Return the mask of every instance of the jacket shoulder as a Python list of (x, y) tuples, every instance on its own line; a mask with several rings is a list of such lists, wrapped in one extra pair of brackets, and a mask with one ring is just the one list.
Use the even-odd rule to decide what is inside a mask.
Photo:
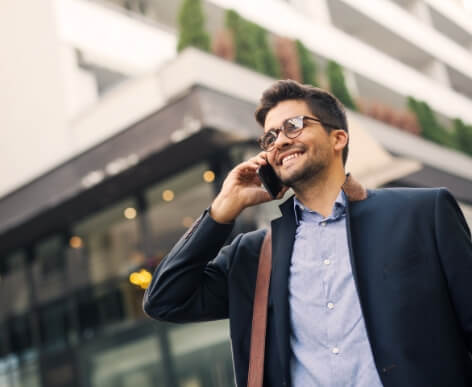
[(418, 188), (396, 187), (394, 188), (385, 188), (370, 190), (368, 197), (372, 203), (373, 204), (380, 204), (384, 203), (391, 204), (401, 204), (406, 205), (410, 204), (414, 205), (423, 204), (434, 204), (437, 197), (443, 194), (447, 194), (451, 195), (447, 189), (443, 187), (433, 188)]

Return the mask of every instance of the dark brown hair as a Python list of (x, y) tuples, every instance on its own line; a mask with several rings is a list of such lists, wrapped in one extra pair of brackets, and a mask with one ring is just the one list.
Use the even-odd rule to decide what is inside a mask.
[[(323, 127), (329, 133), (334, 129), (341, 129), (348, 132), (348, 125), (344, 107), (340, 101), (333, 95), (327, 91), (310, 85), (304, 85), (292, 80), (279, 80), (264, 92), (260, 100), (260, 103), (255, 112), (255, 118), (260, 125), (264, 126), (266, 117), (269, 111), (273, 108), (280, 102), (287, 100), (301, 100), (305, 101), (314, 116), (323, 121)], [(345, 165), (348, 154), (348, 143), (343, 150), (343, 164)]]

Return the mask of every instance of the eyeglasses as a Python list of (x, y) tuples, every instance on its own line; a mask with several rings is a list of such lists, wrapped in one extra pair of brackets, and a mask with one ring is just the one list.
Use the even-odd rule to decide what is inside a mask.
[(288, 138), (293, 139), (299, 136), (305, 127), (304, 120), (310, 120), (315, 121), (323, 125), (331, 127), (337, 129), (335, 126), (325, 123), (317, 118), (306, 116), (301, 115), (285, 120), (280, 128), (275, 129), (271, 129), (259, 138), (258, 142), (261, 149), (268, 152), (274, 149), (276, 141), (281, 131)]

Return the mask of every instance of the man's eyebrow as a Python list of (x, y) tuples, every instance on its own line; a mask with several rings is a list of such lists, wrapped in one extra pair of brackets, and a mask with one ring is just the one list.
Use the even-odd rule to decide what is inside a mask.
[(278, 127), (274, 128), (274, 127), (270, 128), (266, 131), (264, 127), (264, 132), (266, 133), (272, 130), (276, 130), (281, 129), (281, 128), (286, 121), (291, 119), (292, 118), (293, 118), (292, 116), (291, 118), (288, 118), (282, 121), (282, 122)]

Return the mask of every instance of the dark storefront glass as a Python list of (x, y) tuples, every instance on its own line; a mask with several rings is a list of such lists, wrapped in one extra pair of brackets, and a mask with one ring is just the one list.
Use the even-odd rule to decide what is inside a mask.
[(234, 380), (229, 335), (229, 325), (227, 320), (221, 320), (212, 322), (192, 324), (176, 325), (172, 325), (169, 336), (171, 351), (174, 362), (179, 385), (181, 387), (191, 386), (194, 387), (208, 387), (231, 386)]
[(22, 314), (29, 308), (30, 304), (27, 282), (26, 261), (26, 254), (22, 251), (16, 251), (1, 259), (0, 282), (0, 318), (3, 322), (9, 316)]
[(102, 338), (101, 342), (90, 342), (81, 349), (81, 355), (85, 376), (85, 386), (90, 387), (145, 387), (166, 386), (165, 370), (163, 364), (163, 355), (159, 338), (154, 329), (148, 325), (115, 332), (113, 336), (112, 335)]
[(86, 218), (73, 228), (73, 235), (78, 238), (88, 260), (88, 280), (95, 285), (113, 278), (125, 276), (142, 260), (142, 254), (139, 247), (139, 232), (137, 220), (136, 204), (134, 200), (128, 199), (118, 203)]
[(17, 387), (40, 387), (39, 370), (37, 359), (34, 355), (20, 360), (20, 359), (12, 354), (0, 362), (0, 386)]
[(144, 189), (135, 197), (122, 200), (98, 211), (59, 231), (31, 243), (28, 249), (17, 251), (3, 259), (0, 301), (2, 306), (0, 318), (0, 386), (106, 387), (149, 386), (212, 387), (233, 385), (233, 373), (227, 321), (182, 325), (164, 323), (150, 320), (144, 316), (142, 309), (143, 288), (130, 282), (130, 274), (144, 268), (152, 271), (160, 260), (208, 206), (214, 197), (214, 185), (218, 178), (206, 163), (202, 162)]
[(31, 321), (29, 289), (28, 283), (26, 254), (21, 249), (1, 258), (0, 287), (0, 386), (17, 386), (34, 387), (39, 386), (39, 370), (36, 350), (34, 348), (31, 327)]
[(39, 304), (47, 303), (64, 295), (64, 290), (68, 281), (65, 275), (66, 260), (65, 262), (66, 246), (65, 236), (59, 234), (55, 234), (43, 239), (36, 244), (34, 251), (34, 258), (32, 266), (34, 284), (34, 297)]
[(215, 177), (212, 171), (208, 168), (206, 164), (201, 163), (167, 179), (148, 189), (146, 193), (146, 198), (149, 208), (146, 215), (152, 234), (151, 240), (154, 256), (158, 259), (162, 258), (172, 247), (183, 234), (186, 230), (211, 202), (214, 195), (213, 190), (212, 183)]

